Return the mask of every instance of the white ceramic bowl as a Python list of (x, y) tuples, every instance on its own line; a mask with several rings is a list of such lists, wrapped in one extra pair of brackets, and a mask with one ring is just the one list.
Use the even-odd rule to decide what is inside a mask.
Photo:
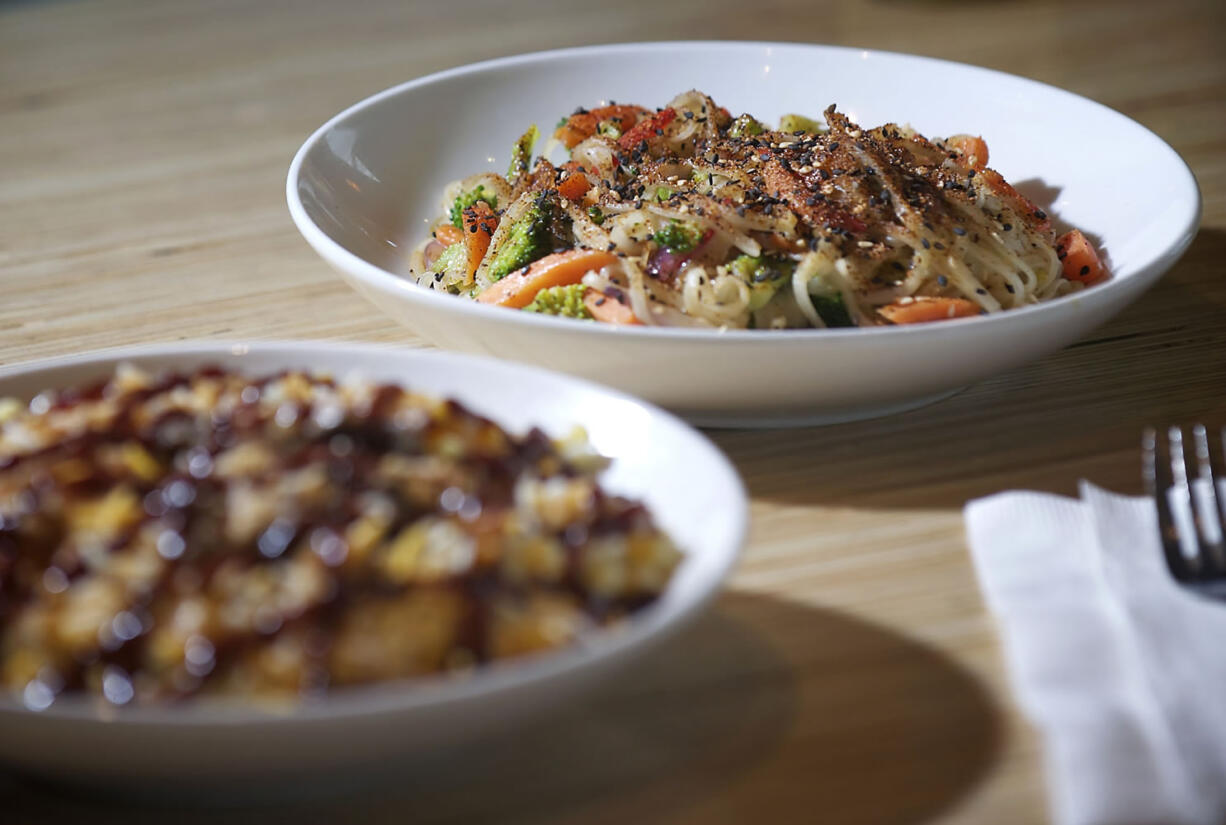
[[(843, 420), (905, 409), (1068, 345), (1133, 301), (1179, 258), (1198, 228), (1200, 200), (1195, 180), (1181, 158), (1152, 132), (1100, 104), (1034, 81), (962, 64), (882, 52), (792, 44), (683, 42), (603, 46), (524, 55), (450, 70), (388, 89), (337, 115), (306, 141), (291, 164), (286, 191), (292, 218), (308, 242), (359, 292), (427, 340), (445, 348), (492, 354), (590, 377), (649, 399), (703, 423), (752, 425)], [(908, 122), (925, 134), (982, 133), (991, 148), (992, 165), (1056, 217), (1100, 240), (1114, 276), (1110, 282), (1044, 305), (956, 322), (893, 328), (789, 331), (713, 331), (610, 327), (511, 311), (419, 288), (403, 279), (408, 251), (427, 234), (445, 183), (480, 170), (505, 171), (512, 142), (531, 122), (549, 130), (561, 114), (608, 99), (658, 106), (688, 88), (700, 88), (735, 113), (747, 111), (771, 121), (788, 112), (818, 114), (832, 101), (862, 125)]]
[(494, 664), (465, 679), (441, 677), (339, 690), (320, 701), (277, 715), (251, 707), (191, 705), (169, 708), (134, 708), (103, 716), (85, 699), (62, 698), (42, 713), (26, 710), (7, 696), (0, 697), (0, 760), (32, 771), (94, 783), (159, 778), (163, 783), (264, 782), (300, 774), (364, 769), (395, 756), (427, 755), (434, 749), (471, 739), (559, 703), (681, 625), (709, 601), (737, 556), (746, 532), (747, 504), (742, 484), (728, 460), (703, 436), (665, 412), (614, 391), (538, 369), (455, 354), (329, 344), (204, 344), (127, 348), (0, 369), (0, 396), (29, 397), (45, 388), (75, 385), (105, 376), (122, 360), (156, 370), (216, 364), (254, 375), (300, 367), (385, 380), (459, 400), (516, 433), (535, 425), (554, 435), (566, 435), (577, 422), (587, 429), (593, 446), (614, 461), (601, 480), (611, 490), (642, 499), (687, 555), (663, 596), (618, 630), (597, 632), (575, 646), (536, 657)]

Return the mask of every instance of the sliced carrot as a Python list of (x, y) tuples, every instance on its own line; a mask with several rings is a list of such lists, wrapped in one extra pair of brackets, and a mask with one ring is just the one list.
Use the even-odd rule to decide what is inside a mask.
[(467, 255), (468, 277), (471, 279), (488, 250), (491, 238), (499, 223), (499, 218), (485, 201), (478, 201), (462, 211), (463, 231), (463, 239), (466, 246)]
[(615, 104), (571, 115), (555, 132), (554, 136), (569, 149), (595, 134), (601, 122), (612, 121), (622, 133), (632, 128), (640, 116), (648, 111), (641, 107), (629, 105), (619, 105)]
[(435, 227), (433, 234), (445, 247), (463, 241), (463, 230), (449, 223), (445, 223)]
[(530, 303), (540, 290), (551, 287), (578, 283), (586, 273), (597, 270), (618, 260), (616, 255), (602, 250), (582, 249), (574, 249), (551, 254), (505, 277), (486, 288), (475, 297), (480, 302), (515, 308), (522, 308)]
[(992, 169), (984, 169), (979, 176), (997, 195), (1006, 200), (1013, 209), (1028, 222), (1032, 229), (1051, 238), (1052, 226), (1049, 216), (1035, 204), (1011, 185), (998, 173)]
[(618, 325), (643, 325), (627, 304), (624, 295), (609, 296), (594, 288), (589, 288), (584, 293), (583, 302), (588, 311), (596, 321)]
[(641, 143), (648, 142), (667, 126), (677, 117), (677, 110), (670, 108), (665, 108), (651, 116), (640, 120), (630, 131), (624, 133), (618, 140), (619, 147), (627, 151), (637, 148)]
[(964, 156), (968, 165), (972, 168), (979, 170), (986, 168), (989, 158), (988, 146), (982, 137), (966, 134), (961, 134), (948, 138), (946, 142), (950, 147)]
[(576, 203), (580, 202), (591, 186), (586, 176), (581, 172), (572, 172), (560, 181), (558, 185), (558, 192), (564, 198)]
[(911, 300), (904, 299), (889, 305), (878, 308), (878, 313), (894, 324), (909, 324), (930, 322), (962, 317), (972, 317), (980, 314), (980, 307), (972, 301), (959, 298), (937, 297), (918, 297)]
[(1063, 267), (1063, 274), (1066, 279), (1090, 285), (1100, 282), (1107, 277), (1107, 272), (1093, 246), (1079, 230), (1072, 230), (1056, 240), (1056, 248)]

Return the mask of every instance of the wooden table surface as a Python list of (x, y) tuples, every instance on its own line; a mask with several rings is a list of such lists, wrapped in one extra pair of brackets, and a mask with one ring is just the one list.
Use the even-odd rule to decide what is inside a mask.
[(1071, 492), (1080, 477), (1123, 491), (1137, 491), (1137, 432), (1148, 422), (1226, 421), (1226, 3), (1057, 2), (628, 0), (588, 7), (563, 0), (413, 2), (0, 2), (0, 364), (118, 344), (197, 338), (313, 338), (422, 344), (344, 286), (297, 236), (283, 202), (284, 171), (300, 141), (331, 114), (381, 88), (463, 62), (549, 47), (647, 39), (744, 38), (851, 44), (968, 61), (1054, 83), (1112, 106), (1156, 131), (1187, 159), (1205, 196), (1202, 228), (1186, 257), (1136, 305), (1085, 340), (1037, 363), (993, 379), (924, 410), (869, 422), (788, 431), (711, 433), (739, 467), (753, 497), (753, 528), (745, 558), (716, 608), (681, 639), (553, 724), (415, 768), (392, 789), (331, 801), (169, 816), (169, 807), (105, 802), (0, 778), (0, 819), (6, 822), (254, 822), (260, 821), (642, 823), (1026, 823), (1047, 821), (1039, 742), (1012, 704), (997, 636), (969, 564), (960, 512), (965, 500), (1011, 487)]

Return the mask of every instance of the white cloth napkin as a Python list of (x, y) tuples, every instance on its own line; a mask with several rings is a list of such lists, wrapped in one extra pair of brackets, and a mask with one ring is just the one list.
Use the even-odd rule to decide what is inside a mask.
[(1226, 822), (1226, 603), (1209, 602), (1179, 588), (1167, 573), (1159, 540), (1155, 507), (1148, 499), (1121, 497), (1083, 483), (1080, 501), (1047, 494), (1012, 491), (971, 502), (964, 508), (969, 540), (983, 592), (1001, 627), (1008, 664), (1019, 705), (1043, 733), (1053, 814), (1060, 825), (1216, 825)]

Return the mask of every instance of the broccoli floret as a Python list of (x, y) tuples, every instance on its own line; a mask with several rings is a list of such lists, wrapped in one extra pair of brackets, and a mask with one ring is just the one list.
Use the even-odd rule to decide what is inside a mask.
[(823, 134), (828, 131), (822, 124), (815, 120), (802, 115), (794, 114), (786, 114), (781, 117), (779, 131), (788, 133), (801, 132), (812, 134)]
[(668, 200), (672, 196), (673, 192), (668, 186), (657, 186), (654, 197), (657, 202), (663, 202)]
[(479, 201), (484, 201), (493, 209), (497, 209), (497, 198), (496, 194), (486, 189), (483, 185), (479, 184), (476, 188), (470, 191), (462, 192), (457, 197), (450, 209), (449, 215), (452, 224), (458, 228), (463, 228), (463, 212)]
[(464, 242), (458, 242), (445, 248), (434, 261), (432, 268), (434, 272), (457, 272), (467, 265), (468, 256)]
[(677, 253), (683, 253), (691, 251), (697, 246), (701, 238), (701, 234), (698, 228), (689, 224), (674, 219), (653, 234), (655, 242), (669, 251)]
[(547, 288), (537, 293), (532, 302), (524, 307), (525, 311), (590, 320), (592, 316), (583, 303), (583, 296), (587, 287), (581, 283)]
[(813, 306), (827, 327), (852, 327), (854, 323), (846, 307), (842, 294), (836, 293), (827, 295), (811, 295)]
[(602, 225), (605, 219), (605, 215), (599, 206), (593, 205), (588, 208), (587, 213), (588, 217), (598, 226)]
[(735, 119), (728, 129), (728, 136), (734, 138), (743, 138), (755, 136), (761, 134), (766, 130), (763, 124), (748, 114), (743, 114)]
[(553, 251), (554, 241), (554, 210), (551, 202), (544, 198), (539, 198), (524, 215), (513, 223), (490, 263), (488, 274), (490, 281), (496, 281)]
[(515, 143), (512, 150), (511, 160), (507, 176), (509, 181), (514, 182), (517, 177), (529, 169), (533, 149), (539, 137), (539, 130), (534, 123)]
[(749, 311), (756, 311), (768, 303), (787, 279), (791, 277), (796, 263), (787, 258), (757, 257), (741, 255), (729, 265), (729, 271), (744, 281), (750, 287), (750, 296)]

